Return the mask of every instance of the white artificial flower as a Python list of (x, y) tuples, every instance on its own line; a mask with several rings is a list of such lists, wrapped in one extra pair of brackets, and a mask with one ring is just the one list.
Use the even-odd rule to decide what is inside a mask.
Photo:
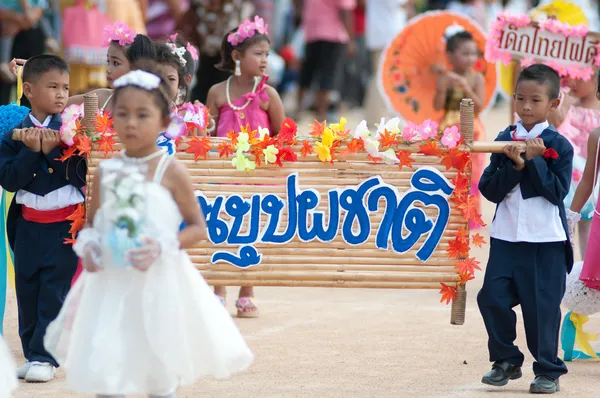
[(366, 120), (362, 120), (357, 126), (353, 133), (353, 138), (357, 139), (359, 138), (363, 138), (363, 139), (368, 137), (372, 135), (368, 128)]
[(380, 153), (380, 156), (385, 164), (392, 165), (400, 163), (393, 149), (389, 147), (389, 149), (382, 153)]

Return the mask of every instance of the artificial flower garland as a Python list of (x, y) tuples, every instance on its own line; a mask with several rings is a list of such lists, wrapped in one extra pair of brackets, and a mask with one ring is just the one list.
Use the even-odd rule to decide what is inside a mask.
[[(504, 30), (507, 26), (512, 25), (518, 28), (529, 26), (532, 22), (537, 23), (540, 30), (568, 37), (584, 38), (589, 32), (589, 28), (584, 24), (576, 25), (572, 25), (549, 18), (539, 22), (535, 22), (527, 15), (515, 15), (505, 12), (498, 15), (497, 19), (492, 22), (485, 49), (485, 59), (490, 63), (499, 62), (505, 65), (509, 65), (512, 61), (512, 54), (507, 50), (500, 50), (500, 41)], [(556, 70), (561, 77), (586, 80), (590, 79), (594, 74), (594, 70), (592, 66), (587, 66), (576, 64), (567, 65), (558, 61), (552, 60), (544, 60), (542, 63)], [(526, 56), (520, 62), (522, 67), (530, 66), (536, 62), (534, 56)], [(596, 55), (594, 59), (593, 65), (600, 68), (600, 43), (596, 45)]]

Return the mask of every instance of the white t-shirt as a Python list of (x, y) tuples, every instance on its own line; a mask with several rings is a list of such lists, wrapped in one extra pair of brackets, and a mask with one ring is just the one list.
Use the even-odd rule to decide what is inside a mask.
[(366, 42), (368, 50), (383, 50), (405, 26), (407, 21), (406, 10), (402, 7), (406, 4), (407, 0), (368, 0), (366, 3)]

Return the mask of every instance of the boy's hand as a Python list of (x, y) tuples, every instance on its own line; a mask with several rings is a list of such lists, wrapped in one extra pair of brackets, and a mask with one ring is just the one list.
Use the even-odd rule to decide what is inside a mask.
[(48, 154), (61, 143), (61, 140), (59, 132), (52, 130), (48, 129), (44, 129), (41, 133), (41, 140), (42, 150), (44, 154)]
[(508, 158), (512, 160), (514, 164), (517, 171), (521, 171), (525, 165), (525, 161), (521, 155), (526, 151), (524, 149), (515, 145), (506, 145), (503, 150), (503, 151)]
[(530, 139), (526, 141), (527, 146), (526, 149), (526, 156), (527, 160), (531, 160), (535, 157), (543, 155), (546, 149), (543, 140), (540, 138), (533, 138), (535, 139)]
[(34, 128), (29, 128), (24, 131), (22, 137), (22, 141), (25, 146), (30, 150), (34, 152), (40, 152), (41, 148), (41, 140), (40, 129)]

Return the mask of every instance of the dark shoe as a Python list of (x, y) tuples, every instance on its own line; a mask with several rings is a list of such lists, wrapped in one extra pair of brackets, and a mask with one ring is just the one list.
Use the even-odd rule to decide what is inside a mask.
[(481, 383), (494, 386), (503, 386), (507, 384), (509, 380), (514, 380), (519, 379), (522, 375), (521, 367), (519, 366), (512, 365), (506, 362), (499, 362), (492, 365), (492, 370), (488, 372), (484, 375)]
[(560, 391), (559, 381), (558, 379), (554, 379), (548, 376), (536, 376), (536, 377), (530, 386), (529, 392), (535, 394), (552, 394)]

